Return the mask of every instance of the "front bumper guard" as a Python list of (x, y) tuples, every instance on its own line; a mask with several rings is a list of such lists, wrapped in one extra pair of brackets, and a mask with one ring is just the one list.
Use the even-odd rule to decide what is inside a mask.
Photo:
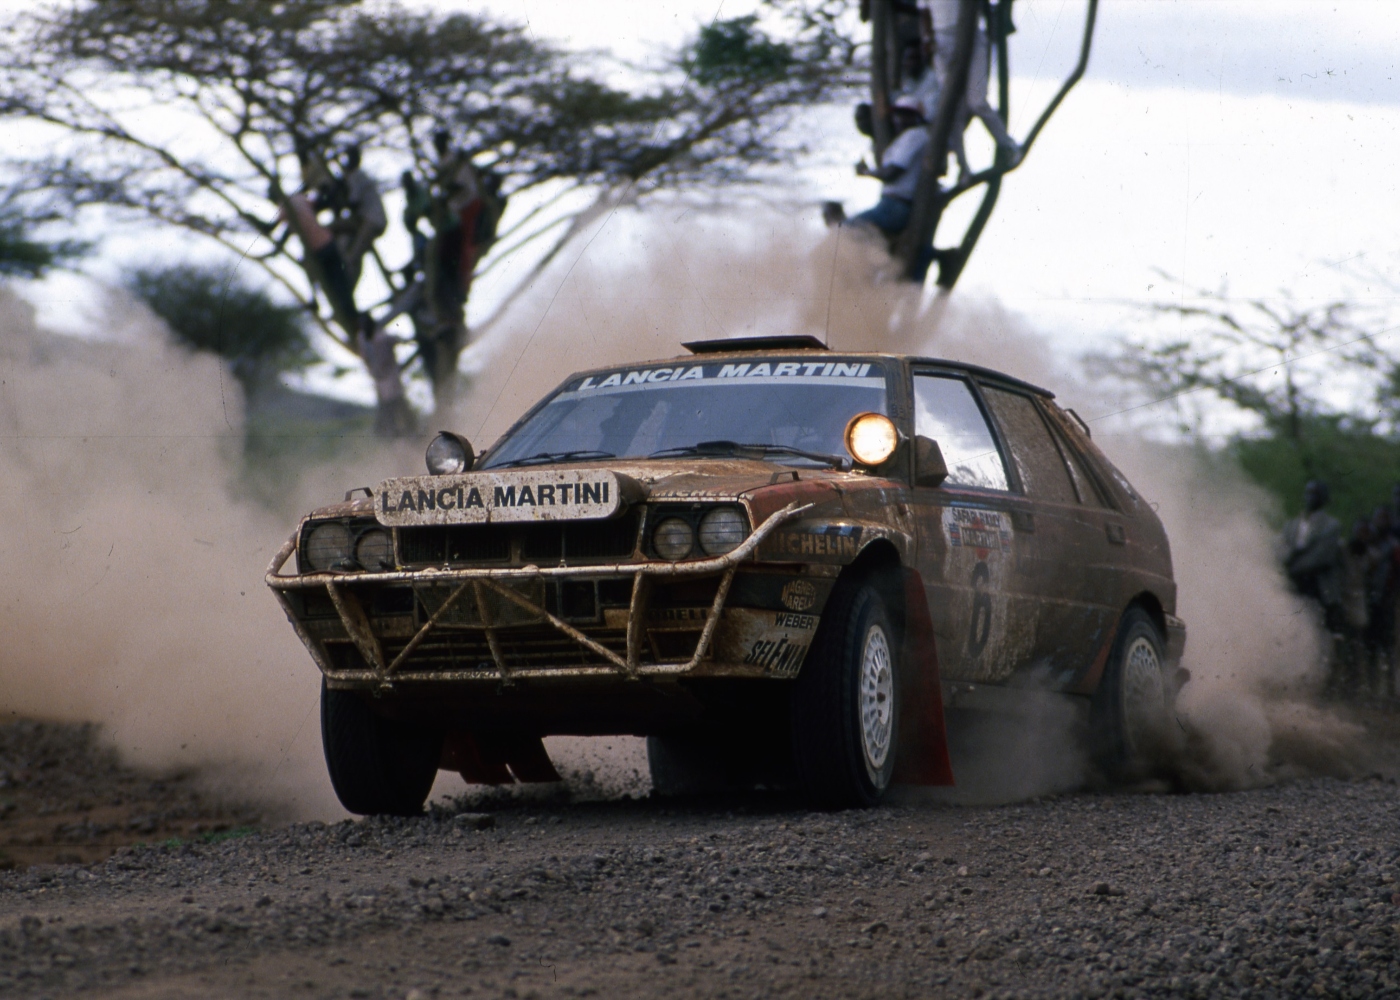
[[(324, 675), (340, 680), (370, 682), (387, 689), (397, 681), (461, 681), (482, 679), (481, 671), (437, 671), (421, 674), (402, 673), (400, 668), (469, 589), (483, 618), (482, 627), (499, 680), (613, 674), (632, 680), (645, 676), (686, 674), (696, 669), (711, 644), (739, 564), (748, 558), (774, 529), (812, 507), (793, 502), (767, 518), (739, 547), (721, 557), (678, 563), (655, 562), (594, 564), (582, 566), (400, 570), (379, 572), (319, 572), (282, 576), (281, 570), (297, 548), (297, 532), (292, 535), (273, 558), (265, 577), (296, 632)], [(501, 582), (526, 579), (565, 579), (579, 576), (633, 578), (626, 633), (626, 656), (621, 656)], [(651, 580), (709, 575), (722, 571), (723, 575), (693, 655), (686, 661), (641, 664), (640, 653)], [(564, 668), (509, 668), (500, 646), (499, 628), (487, 622), (485, 595), (489, 591), (537, 616), (607, 662), (607, 666)], [(388, 662), (361, 603), (345, 585), (370, 583), (457, 584), (397, 655)], [(320, 641), (310, 634), (287, 599), (287, 591), (324, 588), (348, 636), (371, 669), (367, 671), (334, 670)]]

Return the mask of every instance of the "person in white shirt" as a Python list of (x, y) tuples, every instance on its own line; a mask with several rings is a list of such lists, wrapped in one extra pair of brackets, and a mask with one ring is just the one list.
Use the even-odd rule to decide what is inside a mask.
[(824, 218), (828, 225), (838, 225), (846, 222), (873, 227), (888, 236), (893, 236), (903, 231), (909, 222), (922, 168), (928, 135), (919, 100), (910, 94), (896, 99), (893, 108), (893, 124), (897, 134), (887, 149), (878, 168), (870, 168), (862, 159), (856, 166), (856, 174), (880, 179), (883, 183), (880, 199), (875, 206), (847, 220), (839, 203), (829, 201), (824, 207)]

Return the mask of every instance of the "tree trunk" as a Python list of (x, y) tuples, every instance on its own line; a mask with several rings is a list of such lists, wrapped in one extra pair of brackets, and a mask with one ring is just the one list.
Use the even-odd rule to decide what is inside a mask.
[(962, 114), (978, 16), (978, 0), (960, 0), (954, 52), (940, 98), (936, 118), (927, 125), (930, 140), (926, 147), (917, 191), (909, 223), (896, 242), (895, 255), (908, 279), (921, 282), (932, 259), (932, 242), (947, 199), (940, 187), (939, 180), (945, 172), (953, 128), (962, 125)]

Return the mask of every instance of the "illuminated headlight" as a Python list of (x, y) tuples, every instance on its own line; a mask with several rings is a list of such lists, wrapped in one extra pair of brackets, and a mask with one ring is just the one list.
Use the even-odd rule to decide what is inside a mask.
[(691, 553), (694, 545), (694, 533), (690, 524), (680, 517), (668, 517), (659, 522), (653, 534), (653, 545), (657, 553), (666, 559), (674, 561), (682, 559)]
[(364, 569), (373, 571), (394, 569), (394, 560), (392, 536), (388, 530), (373, 528), (362, 533), (355, 545), (355, 559)]
[(426, 451), (425, 459), (429, 473), (435, 475), (457, 474), (469, 471), (475, 460), (474, 450), (466, 438), (443, 430), (430, 443)]
[(883, 414), (869, 412), (856, 415), (848, 424), (845, 433), (845, 443), (848, 451), (858, 463), (868, 466), (877, 466), (888, 460), (893, 454), (898, 444), (898, 431), (891, 419)]
[(720, 556), (732, 551), (742, 543), (747, 535), (747, 527), (744, 517), (738, 510), (731, 508), (717, 508), (705, 514), (699, 522), (698, 537), (700, 546), (705, 553), (711, 556)]
[(354, 539), (347, 525), (336, 522), (326, 522), (313, 527), (307, 536), (304, 547), (305, 558), (310, 569), (314, 571), (322, 571), (347, 568), (352, 565)]

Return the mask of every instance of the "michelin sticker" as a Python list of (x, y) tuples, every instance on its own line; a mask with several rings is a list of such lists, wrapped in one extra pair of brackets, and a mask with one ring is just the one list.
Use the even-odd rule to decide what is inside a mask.
[(383, 481), (374, 497), (376, 520), (387, 526), (436, 525), (609, 518), (619, 512), (628, 498), (641, 494), (637, 483), (607, 470), (523, 470), (519, 471), (470, 473), (453, 476), (400, 477)]

